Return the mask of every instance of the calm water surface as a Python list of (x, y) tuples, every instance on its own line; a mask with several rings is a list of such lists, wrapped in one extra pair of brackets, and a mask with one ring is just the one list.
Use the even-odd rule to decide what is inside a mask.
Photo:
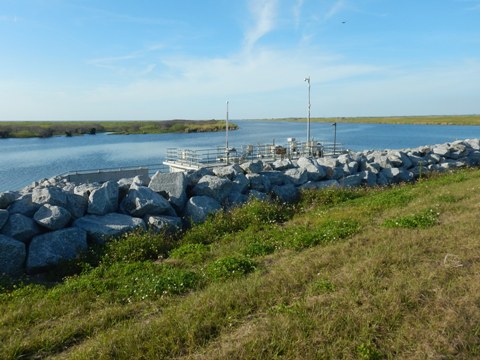
[[(0, 191), (15, 190), (42, 178), (46, 178), (69, 171), (119, 167), (161, 164), (165, 157), (167, 148), (175, 147), (186, 148), (207, 148), (225, 145), (225, 133), (126, 135), (117, 135), (99, 134), (94, 136), (66, 137), (56, 137), (45, 139), (0, 139)], [(372, 124), (337, 124), (337, 141), (350, 149), (358, 151), (369, 149), (400, 149), (447, 142), (462, 139), (480, 137), (480, 127), (470, 126), (400, 125)], [(301, 142), (306, 140), (306, 123), (234, 121), (240, 126), (239, 130), (229, 133), (229, 144), (233, 146), (270, 143), (274, 140), (276, 144), (286, 144), (288, 137), (294, 137)], [(311, 136), (317, 140), (333, 142), (334, 126), (326, 123), (311, 123)]]

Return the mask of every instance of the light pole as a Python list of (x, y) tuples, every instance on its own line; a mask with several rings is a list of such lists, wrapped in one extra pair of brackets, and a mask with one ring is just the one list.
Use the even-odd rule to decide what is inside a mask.
[(228, 140), (229, 120), (229, 102), (227, 99), (226, 104), (226, 138), (225, 147), (227, 163), (227, 165), (229, 161), (229, 157)]
[(337, 124), (336, 122), (331, 125), (334, 126), (334, 137), (333, 152), (334, 156), (336, 153), (336, 136)]
[(311, 150), (310, 147), (310, 124), (311, 108), (311, 104), (310, 99), (311, 99), (310, 95), (311, 85), (310, 80), (310, 76), (309, 76), (304, 79), (308, 84), (308, 109), (307, 128), (307, 142), (308, 154), (310, 155)]

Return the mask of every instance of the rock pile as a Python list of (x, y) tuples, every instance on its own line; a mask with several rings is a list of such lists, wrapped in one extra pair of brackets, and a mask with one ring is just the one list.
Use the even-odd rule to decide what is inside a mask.
[(41, 181), (21, 190), (0, 193), (0, 272), (12, 275), (41, 272), (65, 260), (71, 259), (87, 249), (89, 243), (103, 243), (109, 238), (138, 228), (172, 232), (187, 226), (191, 222), (203, 222), (209, 214), (243, 204), (253, 197), (263, 200), (276, 199), (282, 202), (293, 202), (297, 200), (301, 189), (320, 189), (328, 187), (381, 186), (414, 180), (423, 174), (435, 171), (443, 171), (480, 164), (480, 140), (473, 139), (403, 150), (366, 151), (325, 158), (301, 158), (296, 161), (285, 159), (266, 164), (260, 160), (211, 169), (205, 168), (191, 172), (163, 173), (157, 172), (151, 179), (144, 175), (129, 179), (89, 184), (75, 184), (59, 177)]

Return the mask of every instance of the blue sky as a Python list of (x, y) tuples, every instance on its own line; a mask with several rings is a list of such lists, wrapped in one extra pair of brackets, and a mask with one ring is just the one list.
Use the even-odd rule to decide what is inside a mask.
[(231, 119), (290, 117), (307, 116), (307, 76), (311, 77), (312, 116), (376, 116), (480, 113), (480, 0), (94, 0), (0, 0), (0, 120), (154, 120), (180, 118), (189, 119), (222, 119), (225, 115), (225, 101), (229, 101)]

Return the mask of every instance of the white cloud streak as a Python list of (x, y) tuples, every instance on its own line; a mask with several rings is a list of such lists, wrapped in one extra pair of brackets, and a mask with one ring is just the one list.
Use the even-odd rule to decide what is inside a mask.
[(244, 50), (248, 52), (252, 50), (256, 44), (261, 38), (274, 29), (278, 3), (278, 0), (249, 0), (248, 4), (250, 12), (253, 18), (254, 22), (253, 26), (249, 29), (247, 31), (245, 35), (245, 41)]
[(347, 8), (347, 5), (345, 0), (336, 0), (333, 5), (329, 8), (324, 17), (325, 20), (328, 20)]

